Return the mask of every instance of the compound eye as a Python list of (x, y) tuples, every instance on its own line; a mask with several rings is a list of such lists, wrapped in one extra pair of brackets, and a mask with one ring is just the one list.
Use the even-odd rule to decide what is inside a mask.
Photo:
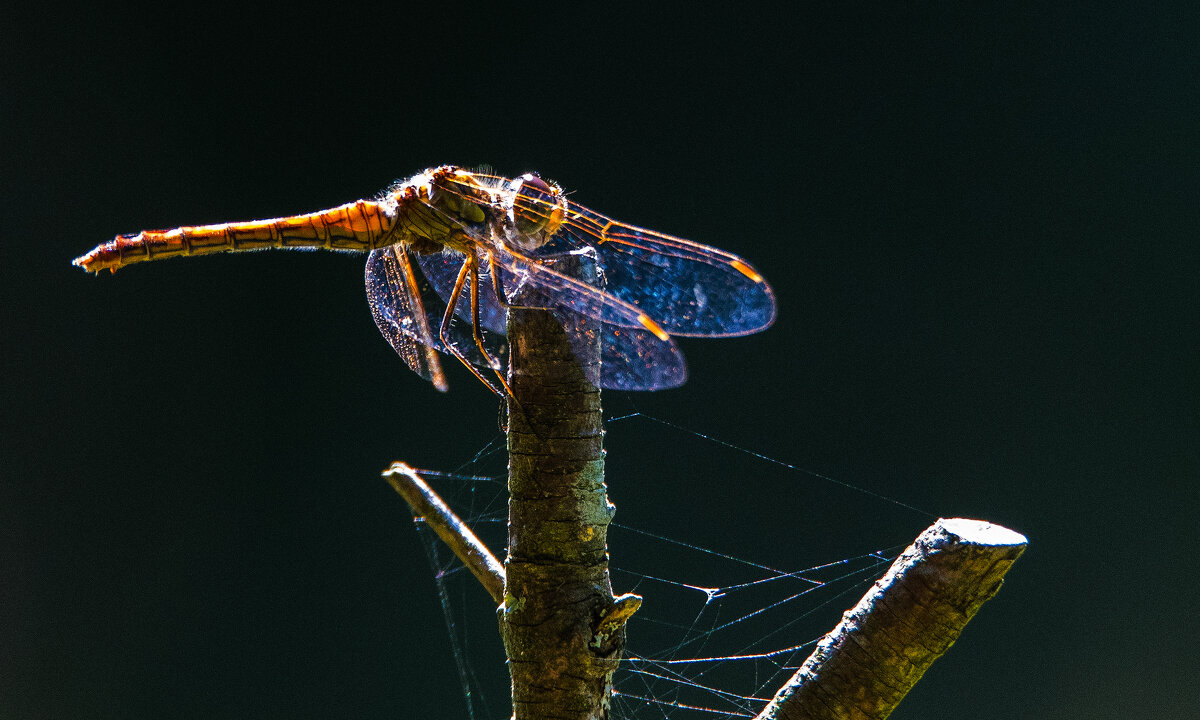
[(548, 183), (533, 173), (519, 177), (520, 186), (514, 199), (514, 217), (517, 230), (522, 234), (528, 236), (544, 235), (539, 244), (547, 239), (557, 231), (563, 220), (564, 214), (563, 203), (560, 189)]

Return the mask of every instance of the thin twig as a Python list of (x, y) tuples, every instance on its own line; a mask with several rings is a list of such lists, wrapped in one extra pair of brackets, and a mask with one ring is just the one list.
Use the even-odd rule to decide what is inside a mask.
[(396, 462), (384, 472), (383, 476), (411, 507), (415, 519), (422, 520), (429, 525), (480, 582), (492, 598), (498, 605), (503, 602), (504, 594), (505, 572), (503, 566), (483, 543), (462, 520), (457, 517), (441, 499), (420, 477), (414, 469), (402, 462)]
[(1008, 529), (981, 521), (962, 519), (942, 519), (922, 533), (862, 599), (822, 641), (794, 676), (784, 685), (756, 720), (880, 720), (886, 718), (938, 657), (947, 651), (979, 608), (999, 590), (1003, 577), (1028, 544), (1025, 537)]

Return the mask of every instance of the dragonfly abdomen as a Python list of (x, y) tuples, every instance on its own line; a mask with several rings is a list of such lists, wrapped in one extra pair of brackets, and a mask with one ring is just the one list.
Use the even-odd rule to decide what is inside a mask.
[(392, 232), (396, 219), (374, 201), (361, 200), (334, 208), (297, 216), (264, 220), (177, 228), (168, 230), (147, 230), (135, 234), (119, 236), (74, 260), (73, 264), (87, 271), (116, 270), (131, 264), (171, 257), (278, 248), (321, 248), (331, 250), (368, 251), (400, 241)]

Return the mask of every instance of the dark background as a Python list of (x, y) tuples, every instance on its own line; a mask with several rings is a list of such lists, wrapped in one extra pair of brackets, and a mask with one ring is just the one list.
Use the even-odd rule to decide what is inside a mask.
[[(938, 515), (985, 518), (1027, 534), (1031, 545), (1008, 582), (893, 717), (1190, 717), (1197, 709), (1198, 326), (1200, 113), (1195, 11), (1051, 7), (805, 8), (494, 7), (441, 5), (222, 12), (209, 6), (124, 17), (97, 11), (3, 11), (1, 126), (3, 420), (0, 454), (0, 717), (463, 717), (463, 707), (430, 571), (404, 505), (377, 476), (392, 459), (452, 471), (497, 435), (495, 399), (457, 367), (443, 396), (410, 374), (374, 329), (362, 292), (362, 256), (279, 252), (154, 263), (96, 279), (68, 262), (118, 232), (302, 213), (357, 199), (430, 165), (490, 163), (504, 175), (538, 170), (575, 191), (574, 199), (618, 218), (722, 247), (751, 259), (777, 289), (780, 317), (771, 331), (741, 340), (684, 342), (692, 379), (679, 391), (606, 398), (613, 415), (631, 407), (922, 509), (924, 514), (772, 466), (641, 419), (614, 424), (609, 435), (609, 485), (621, 521), (771, 564), (798, 568), (909, 541)], [(652, 568), (654, 560), (613, 545), (614, 562)], [(483, 664), (475, 670), (504, 688), (505, 668)], [(829, 628), (852, 599), (823, 616)]]

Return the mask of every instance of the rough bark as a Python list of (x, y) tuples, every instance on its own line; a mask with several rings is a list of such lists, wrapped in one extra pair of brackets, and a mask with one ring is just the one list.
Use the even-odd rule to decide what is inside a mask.
[(508, 408), (509, 487), (510, 491), (508, 553), (505, 565), (505, 598), (498, 615), (509, 662), (515, 720), (608, 718), (612, 683), (624, 642), (624, 620), (641, 600), (634, 597), (613, 598), (609, 575), (605, 533), (615, 510), (608, 500), (604, 483), (603, 432), (599, 390), (589, 382), (583, 365), (599, 363), (599, 347), (593, 343), (590, 352), (581, 352), (578, 341), (573, 348), (558, 320), (550, 312), (515, 308), (509, 312), (510, 382), (512, 393)]
[(822, 640), (815, 651), (762, 712), (757, 720), (881, 720), (888, 716), (936, 659), (947, 651), (979, 608), (999, 591), (1004, 575), (1025, 549), (1027, 540), (1018, 533), (981, 521), (943, 518), (921, 534), (852, 610), (846, 612), (841, 623)]

